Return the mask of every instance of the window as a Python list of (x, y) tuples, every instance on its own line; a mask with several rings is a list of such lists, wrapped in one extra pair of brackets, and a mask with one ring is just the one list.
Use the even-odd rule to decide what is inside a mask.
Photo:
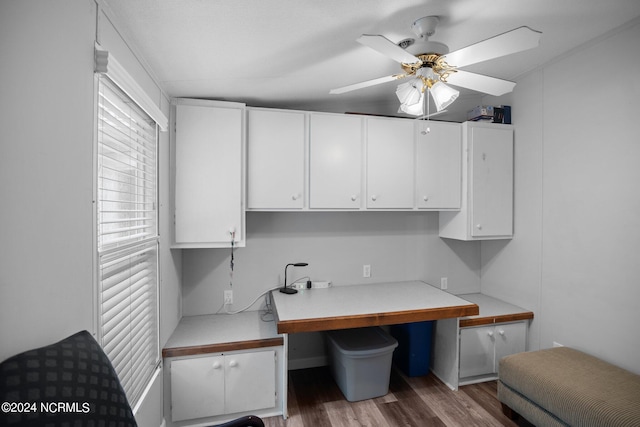
[(160, 363), (158, 328), (158, 260), (157, 165), (157, 124), (107, 77), (101, 76), (98, 80), (97, 168), (97, 203), (98, 323), (100, 343), (110, 359), (121, 381), (132, 407), (136, 406)]

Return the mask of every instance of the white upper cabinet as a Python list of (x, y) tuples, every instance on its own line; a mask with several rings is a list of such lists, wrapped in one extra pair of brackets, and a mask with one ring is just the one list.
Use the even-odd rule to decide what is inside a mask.
[(305, 156), (306, 136), (305, 113), (292, 111), (253, 109), (248, 109), (247, 159), (247, 208), (259, 210), (294, 210), (303, 208), (305, 199)]
[(229, 247), (232, 243), (237, 246), (244, 246), (245, 218), (243, 202), (244, 194), (244, 104), (182, 99), (177, 99), (175, 103), (176, 113), (174, 147), (174, 195), (175, 225), (174, 246), (186, 248), (193, 247)]
[(367, 122), (367, 193), (366, 208), (371, 209), (412, 209), (414, 204), (414, 125), (413, 120), (404, 119), (374, 118), (368, 117)]
[(513, 233), (513, 128), (509, 125), (467, 122), (463, 126), (463, 196), (460, 212), (440, 212), (440, 237), (464, 240), (500, 239), (512, 238)]
[(310, 209), (357, 209), (361, 208), (362, 186), (362, 150), (363, 144), (362, 127), (363, 117), (338, 114), (310, 113), (310, 126), (309, 205)]
[(416, 204), (419, 209), (444, 210), (460, 209), (461, 201), (461, 177), (462, 151), (461, 126), (456, 123), (415, 121), (416, 147)]

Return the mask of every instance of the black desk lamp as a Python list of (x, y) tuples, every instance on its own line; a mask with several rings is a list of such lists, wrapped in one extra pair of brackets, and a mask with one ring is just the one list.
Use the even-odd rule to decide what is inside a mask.
[(297, 293), (297, 290), (292, 288), (287, 288), (287, 269), (289, 266), (300, 267), (308, 266), (308, 263), (289, 263), (291, 264), (287, 264), (285, 268), (284, 283), (283, 287), (278, 290), (282, 293), (289, 294), (293, 294)]

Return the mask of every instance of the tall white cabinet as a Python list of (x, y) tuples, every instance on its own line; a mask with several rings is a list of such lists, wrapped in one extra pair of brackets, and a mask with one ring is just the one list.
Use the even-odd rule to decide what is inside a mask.
[(172, 146), (174, 179), (174, 215), (175, 229), (173, 246), (181, 248), (207, 248), (237, 246), (243, 246), (245, 241), (244, 186), (244, 151), (245, 147), (244, 114), (244, 104), (186, 99), (178, 99), (174, 101), (175, 121), (175, 133)]
[(495, 124), (476, 122), (464, 122), (462, 126), (463, 147), (462, 182), (462, 198), (460, 212), (441, 212), (439, 218), (439, 237), (463, 240), (504, 239), (513, 237), (513, 129), (511, 125)]

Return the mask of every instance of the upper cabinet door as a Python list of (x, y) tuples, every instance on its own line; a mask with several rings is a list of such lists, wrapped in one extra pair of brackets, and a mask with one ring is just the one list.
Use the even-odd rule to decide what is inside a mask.
[(362, 174), (362, 118), (357, 116), (310, 113), (310, 134), (309, 207), (313, 209), (357, 209), (361, 208)]
[(461, 171), (462, 157), (461, 153), (462, 139), (461, 126), (456, 123), (416, 121), (415, 127), (416, 141), (416, 204), (419, 209), (432, 209), (436, 210), (455, 209), (460, 209), (461, 201)]
[(367, 118), (367, 198), (366, 207), (372, 209), (409, 209), (413, 208), (414, 188), (414, 125), (412, 120), (405, 119)]
[(475, 237), (496, 236), (511, 236), (513, 232), (513, 138), (511, 129), (474, 127), (469, 129), (471, 133), (469, 141), (470, 177), (469, 183), (470, 187), (471, 225), (471, 235)]
[(176, 105), (175, 162), (175, 247), (229, 247), (233, 238), (235, 246), (244, 246), (244, 210), (243, 201), (244, 193), (243, 162), (244, 146), (244, 110), (240, 108), (224, 108), (210, 105), (205, 101), (178, 100), (178, 102), (194, 102), (195, 106), (180, 103)]
[(248, 175), (247, 190), (248, 194), (247, 207), (251, 209), (263, 210), (294, 209), (302, 209), (304, 205), (305, 157), (305, 114), (301, 112), (292, 112), (276, 110), (271, 111), (257, 109), (248, 111), (248, 153), (247, 160)]

